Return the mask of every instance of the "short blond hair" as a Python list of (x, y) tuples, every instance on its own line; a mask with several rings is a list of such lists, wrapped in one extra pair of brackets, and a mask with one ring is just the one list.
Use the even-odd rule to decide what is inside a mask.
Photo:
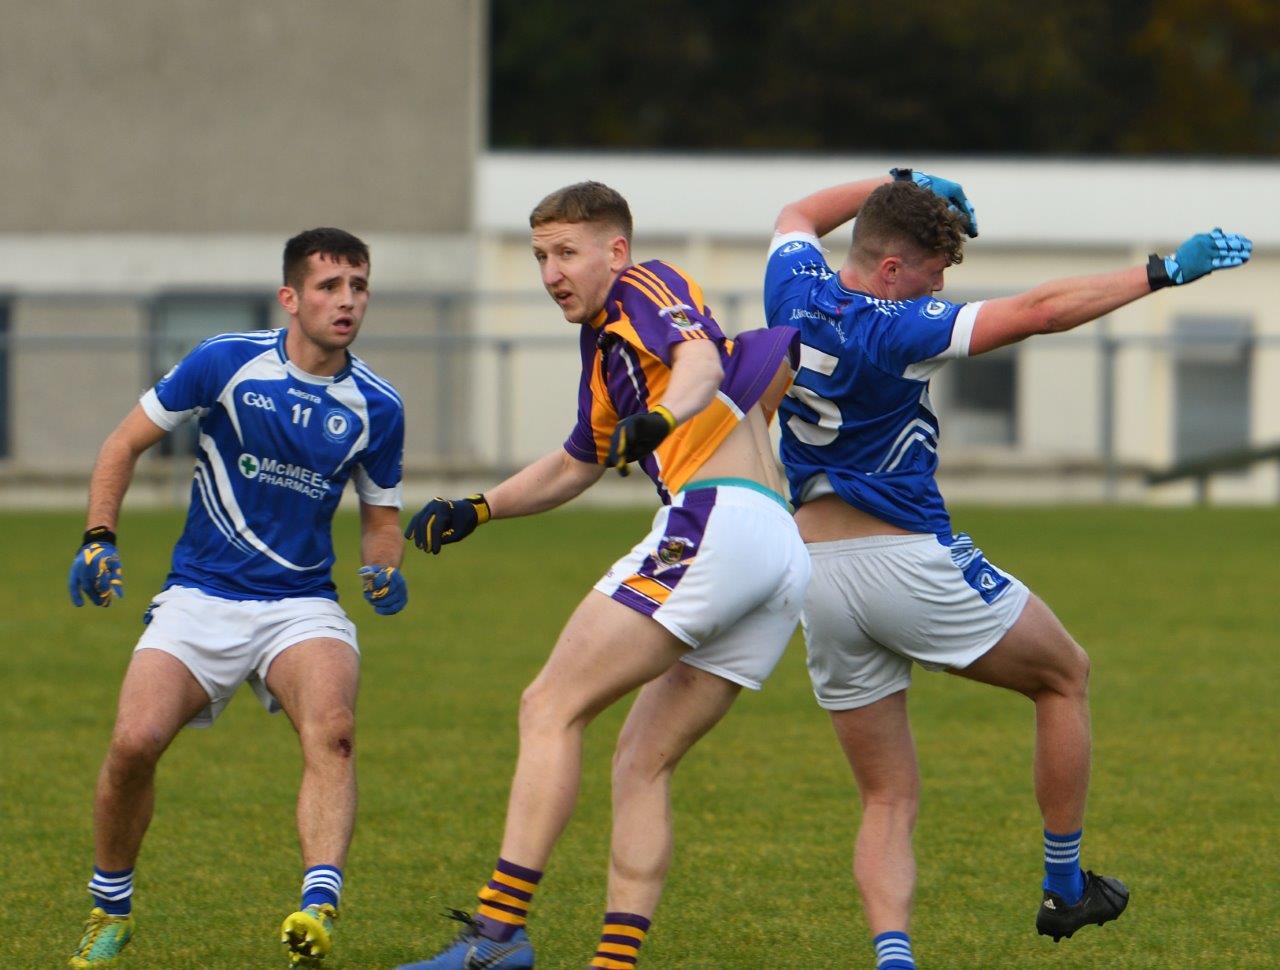
[(531, 228), (554, 222), (579, 223), (591, 223), (615, 229), (630, 242), (632, 233), (632, 218), (628, 203), (622, 195), (615, 190), (599, 182), (587, 181), (570, 185), (549, 194), (532, 210), (529, 219)]

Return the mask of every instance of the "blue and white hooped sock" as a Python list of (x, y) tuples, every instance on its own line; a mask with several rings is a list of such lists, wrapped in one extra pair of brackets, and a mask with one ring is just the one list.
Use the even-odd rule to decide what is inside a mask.
[(328, 904), (338, 909), (343, 881), (342, 871), (335, 866), (327, 865), (317, 865), (306, 870), (302, 885), (301, 910), (313, 905)]
[(899, 931), (887, 931), (874, 937), (873, 941), (876, 955), (876, 970), (916, 970), (916, 965), (912, 953), (909, 934)]
[(1079, 864), (1082, 829), (1072, 833), (1061, 835), (1044, 830), (1044, 865), (1046, 874), (1042, 888), (1058, 895), (1069, 905), (1074, 905), (1083, 894), (1084, 880)]
[(113, 916), (125, 916), (130, 915), (133, 889), (133, 868), (113, 872), (101, 870), (95, 865), (93, 869), (93, 875), (88, 885), (89, 892), (93, 895), (96, 906)]

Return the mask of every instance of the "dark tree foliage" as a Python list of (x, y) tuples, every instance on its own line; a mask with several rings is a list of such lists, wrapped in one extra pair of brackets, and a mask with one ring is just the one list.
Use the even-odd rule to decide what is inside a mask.
[(493, 0), (491, 5), (490, 144), (496, 148), (607, 148), (685, 150), (796, 150), (978, 154), (1275, 156), (1280, 153), (1280, 4), (1271, 0), (1083, 0), (1044, 6), (1020, 0), (899, 0), (895, 2), (792, 0), (782, 3), (745, 0), (619, 0), (610, 4), (556, 0)]

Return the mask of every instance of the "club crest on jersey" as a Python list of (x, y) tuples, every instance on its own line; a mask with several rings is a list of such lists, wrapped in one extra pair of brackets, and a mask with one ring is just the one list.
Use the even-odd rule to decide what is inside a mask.
[(660, 541), (654, 557), (655, 561), (655, 574), (682, 564), (686, 562), (686, 558), (695, 548), (695, 543), (691, 539), (681, 536), (664, 536)]
[(923, 315), (932, 319), (937, 319), (942, 317), (950, 309), (951, 305), (945, 301), (935, 299), (931, 299), (925, 306), (922, 311)]
[(347, 437), (351, 429), (351, 423), (346, 414), (338, 410), (331, 410), (326, 414), (323, 425), (324, 433), (327, 438), (335, 442), (340, 442)]
[(682, 303), (662, 308), (659, 312), (660, 316), (668, 318), (670, 322), (677, 330), (684, 331), (703, 330), (702, 324), (690, 319), (686, 312), (694, 309), (690, 306)]
[(786, 244), (777, 251), (781, 255), (787, 255), (798, 251), (804, 247), (805, 243), (797, 240)]

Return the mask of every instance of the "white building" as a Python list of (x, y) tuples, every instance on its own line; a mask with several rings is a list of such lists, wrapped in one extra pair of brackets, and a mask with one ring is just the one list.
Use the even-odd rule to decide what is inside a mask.
[[(483, 153), (486, 6), (463, 0), (391, 0), (359, 13), (337, 0), (288, 7), (224, 0), (212, 21), (202, 0), (126, 0), (99, 8), (0, 1), (8, 25), (4, 40), (6, 97), (0, 101), (0, 180), (8, 191), (0, 215), (0, 501), (80, 501), (97, 445), (144, 389), (204, 334), (276, 324), (280, 251), (287, 236), (312, 225), (337, 224), (363, 235), (372, 246), (374, 301), (356, 350), (400, 388), (409, 410), (406, 468), (412, 478), (457, 476), (479, 484), (560, 444), (573, 421), (578, 362), (575, 334), (541, 290), (528, 246), (527, 212), (548, 191), (585, 177), (605, 181), (628, 196), (636, 219), (636, 257), (662, 256), (693, 273), (729, 332), (762, 324), (761, 273), (773, 219), (781, 205), (820, 187), (908, 164), (961, 181), (976, 204), (982, 233), (949, 276), (947, 296), (959, 300), (1017, 292), (1049, 278), (1134, 265), (1215, 224), (1246, 233), (1257, 245), (1252, 265), (1140, 301), (1100, 324), (945, 368), (933, 385), (943, 424), (944, 485), (951, 497), (1041, 501), (1105, 497), (1178, 501), (1192, 496), (1192, 484), (1146, 487), (1143, 474), (1198, 455), (1280, 442), (1280, 164), (1044, 161), (888, 157), (708, 156)], [(189, 475), (188, 443), (178, 439), (143, 459), (134, 497), (183, 500)], [(1215, 498), (1274, 502), (1280, 474), (1272, 463), (1217, 477)], [(323, 68), (313, 61), (336, 23), (349, 23), (340, 67)], [(827, 242), (838, 263), (848, 236), (843, 229)], [(622, 495), (642, 497), (633, 477)]]

